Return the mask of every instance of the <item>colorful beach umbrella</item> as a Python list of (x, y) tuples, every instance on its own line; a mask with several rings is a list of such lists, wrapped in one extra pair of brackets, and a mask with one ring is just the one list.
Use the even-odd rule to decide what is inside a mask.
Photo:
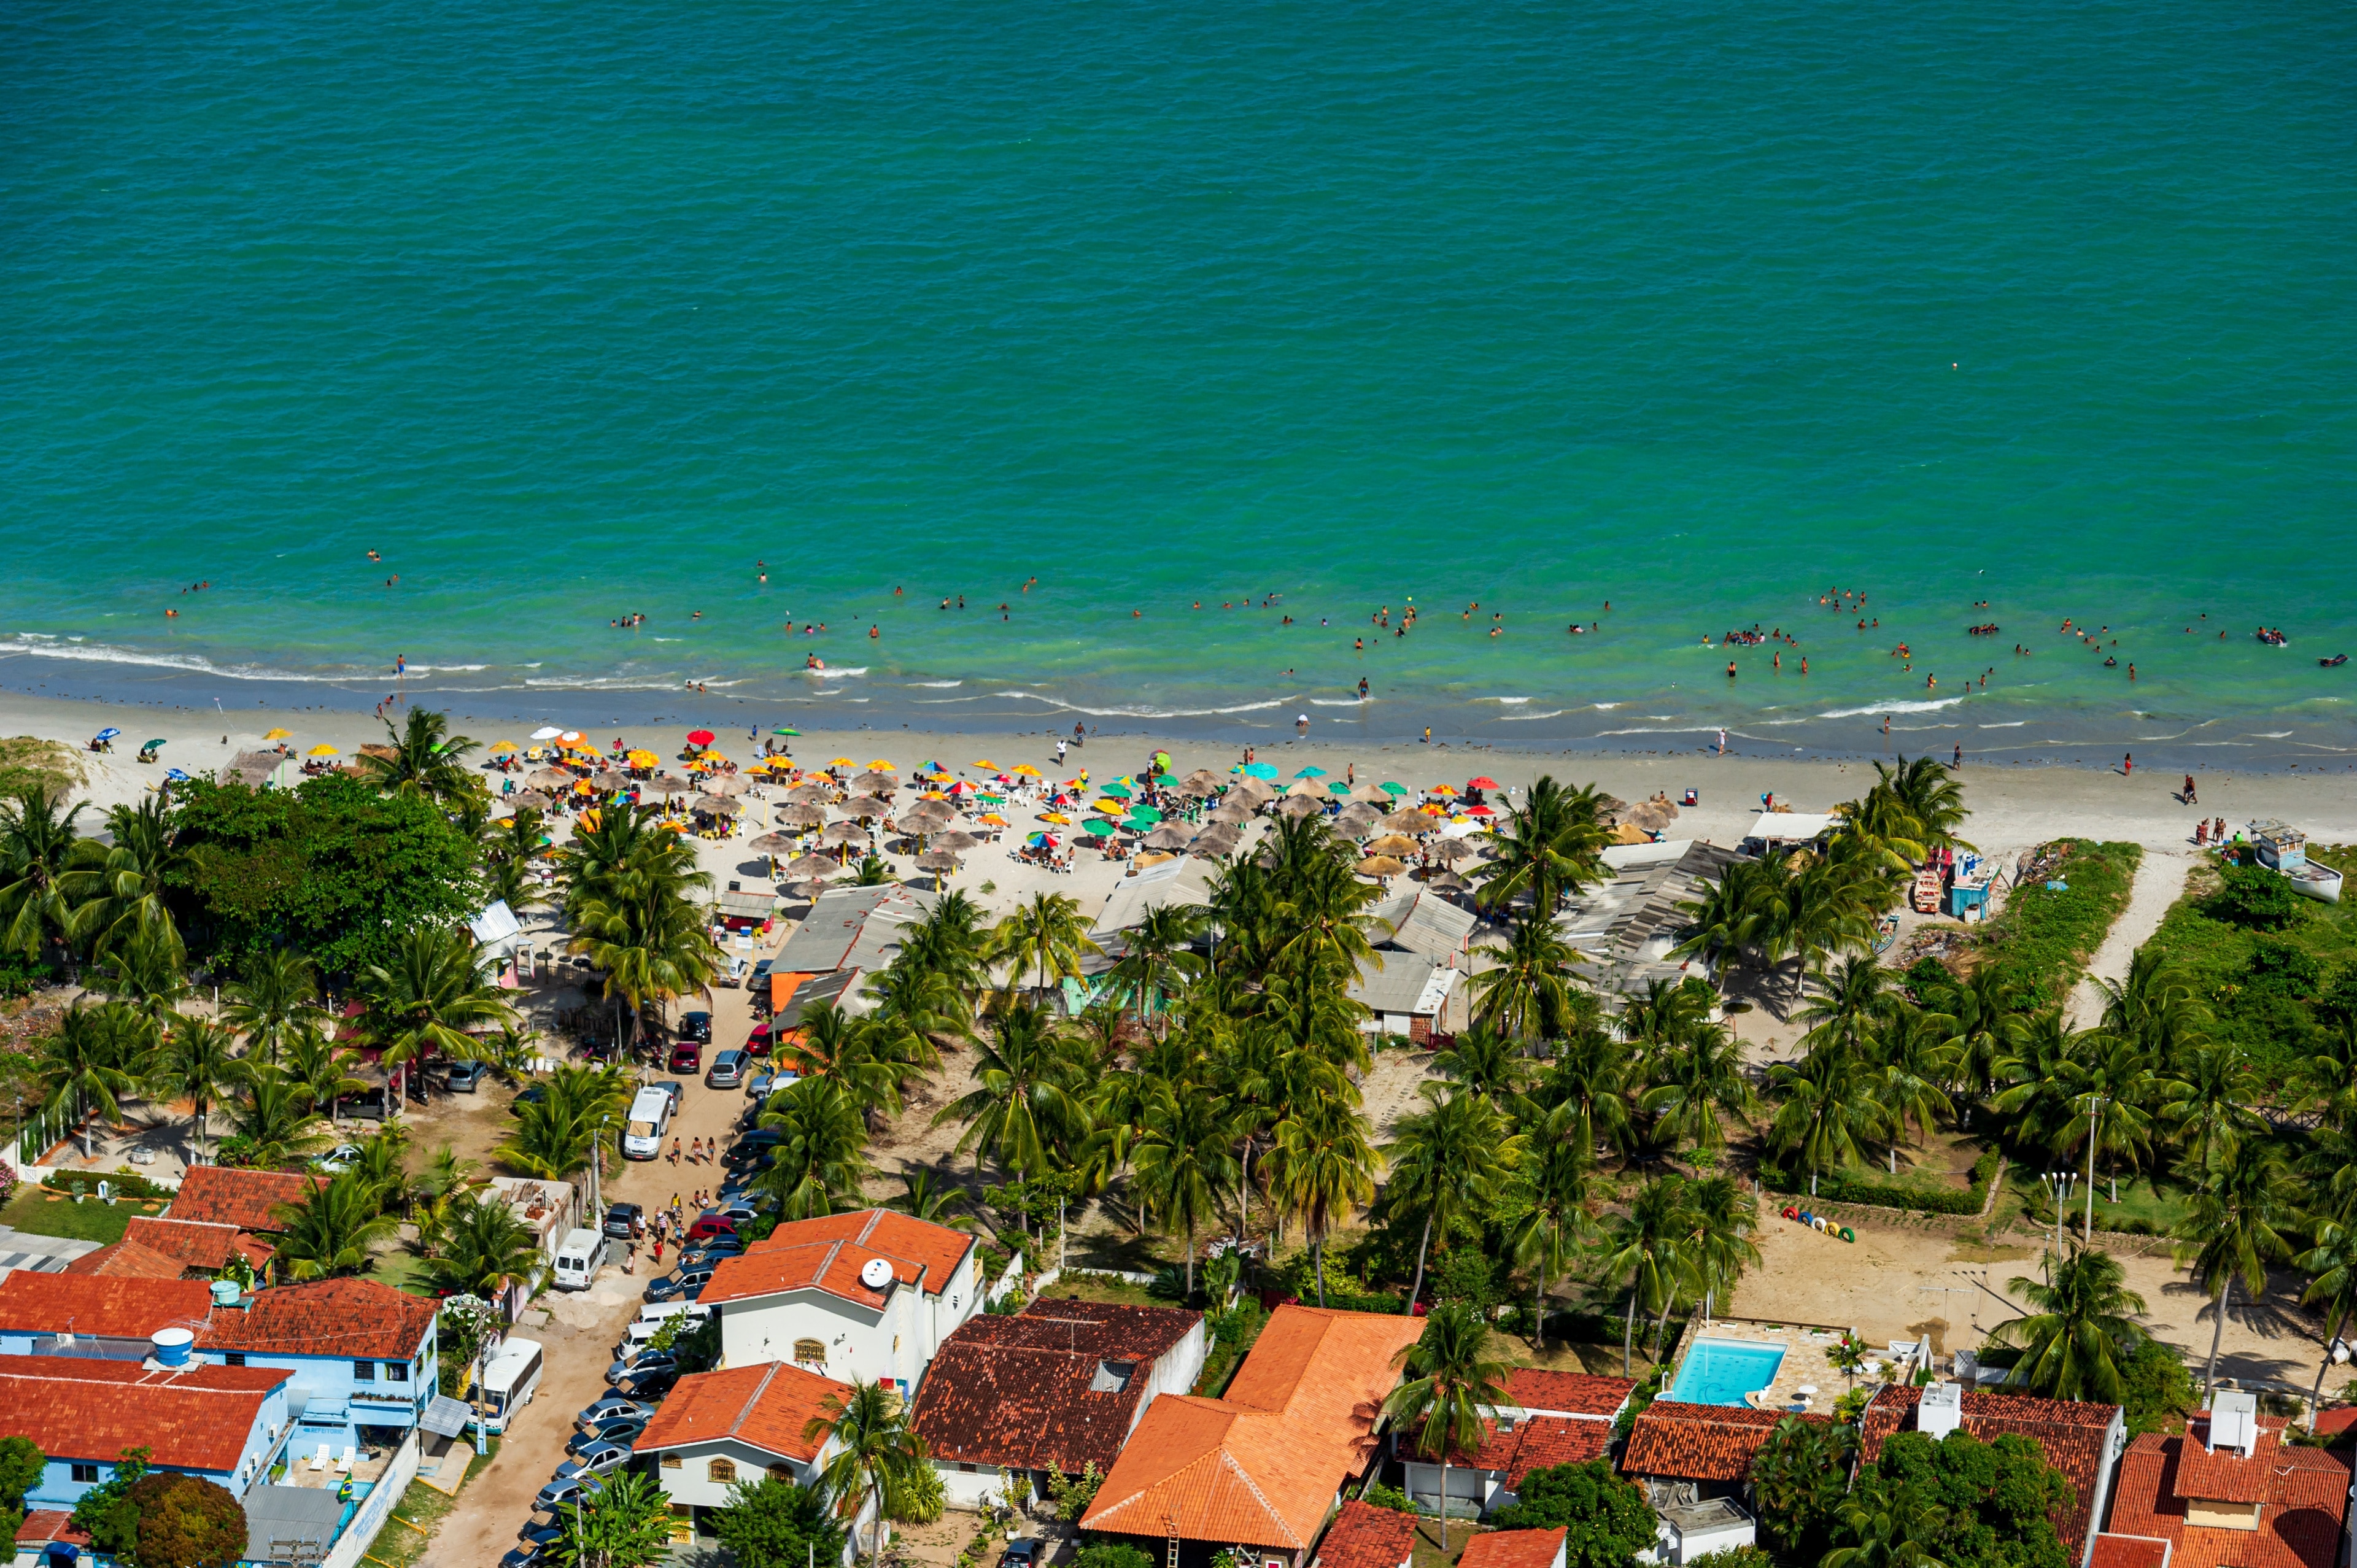
[(896, 771), (896, 765), (889, 760), (882, 759), (877, 759), (870, 762), (867, 766), (869, 770), (883, 771)]
[(1093, 804), (1095, 810), (1112, 816), (1120, 816), (1125, 813), (1128, 809), (1126, 803), (1113, 800), (1100, 800)]
[(775, 736), (791, 737), (798, 737), (802, 732), (791, 726), (780, 725), (774, 728), (771, 733)]
[(1103, 794), (1123, 800), (1131, 799), (1134, 793), (1127, 785), (1119, 781), (1107, 783), (1103, 789)]
[(154, 750), (164, 746), (167, 743), (166, 739), (160, 737), (145, 742), (141, 749), (147, 750)]
[(182, 769), (176, 767), (167, 770), (165, 778), (167, 782), (174, 781), (188, 781), (190, 777)]
[(497, 753), (513, 752), (520, 749), (517, 743), (507, 740), (501, 740), (494, 743), (490, 748), (490, 752)]
[(1046, 822), (1060, 824), (1069, 825), (1071, 819), (1067, 814), (1058, 811), (1041, 813), (1040, 820)]
[(122, 733), (117, 727), (110, 726), (99, 731), (95, 738), (102, 741), (110, 740), (118, 736)]
[(1164, 820), (1164, 812), (1155, 808), (1145, 805), (1135, 805), (1131, 810), (1127, 819), (1134, 823), (1155, 824)]
[(1329, 792), (1337, 796), (1346, 796), (1352, 792), (1352, 787), (1347, 783), (1338, 780), (1328, 785), (1327, 789)]
[(705, 746), (711, 745), (716, 737), (712, 731), (701, 729), (687, 732), (688, 744), (698, 746)]
[(999, 770), (999, 765), (990, 759), (978, 759), (971, 766), (995, 773)]

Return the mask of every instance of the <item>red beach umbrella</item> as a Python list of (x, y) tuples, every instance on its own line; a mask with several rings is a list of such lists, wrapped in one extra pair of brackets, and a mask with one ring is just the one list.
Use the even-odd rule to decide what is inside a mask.
[(1481, 776), (1469, 779), (1466, 788), (1469, 789), (1495, 789), (1501, 788), (1495, 780), (1486, 776)]
[(689, 732), (686, 738), (691, 745), (701, 746), (707, 746), (713, 744), (716, 737), (713, 732), (700, 729)]

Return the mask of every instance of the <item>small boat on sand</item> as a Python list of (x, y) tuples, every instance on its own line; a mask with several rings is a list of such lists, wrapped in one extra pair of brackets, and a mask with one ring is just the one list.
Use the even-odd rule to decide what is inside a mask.
[(2340, 900), (2343, 877), (2340, 872), (2307, 858), (2305, 834), (2279, 822), (2272, 820), (2249, 823), (2246, 832), (2260, 863), (2286, 876), (2298, 894), (2322, 902), (2336, 903)]

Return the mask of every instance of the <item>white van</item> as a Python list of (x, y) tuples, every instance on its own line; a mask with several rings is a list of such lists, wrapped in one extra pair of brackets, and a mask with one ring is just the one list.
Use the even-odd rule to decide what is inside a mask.
[(511, 1337), (505, 1340), (481, 1372), (485, 1428), (490, 1432), (504, 1432), (512, 1415), (530, 1402), (535, 1394), (543, 1371), (543, 1345), (533, 1340)]
[(565, 1235), (555, 1255), (553, 1283), (559, 1290), (577, 1291), (588, 1289), (607, 1258), (607, 1240), (599, 1231), (585, 1228), (576, 1228)]
[(635, 1358), (668, 1320), (683, 1315), (679, 1309), (683, 1308), (686, 1316), (682, 1333), (692, 1332), (710, 1317), (712, 1308), (700, 1304), (682, 1303), (651, 1304), (625, 1327), (623, 1336), (615, 1348), (614, 1359), (628, 1360)]
[(626, 1158), (652, 1161), (661, 1155), (663, 1136), (667, 1131), (672, 1111), (673, 1098), (669, 1090), (659, 1085), (641, 1088), (633, 1099), (621, 1147)]

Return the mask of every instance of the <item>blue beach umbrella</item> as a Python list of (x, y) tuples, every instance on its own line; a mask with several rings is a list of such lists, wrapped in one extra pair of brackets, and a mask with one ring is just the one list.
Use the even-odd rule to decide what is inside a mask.
[(1328, 770), (1310, 765), (1298, 771), (1294, 777), (1297, 779), (1304, 779), (1326, 777)]
[(119, 728), (110, 726), (98, 732), (96, 738), (102, 741), (111, 740), (121, 734)]
[(1242, 770), (1246, 776), (1267, 780), (1274, 780), (1279, 772), (1274, 765), (1257, 762), (1244, 767)]
[(190, 776), (183, 769), (177, 768), (169, 768), (165, 777), (167, 781), (188, 781)]

